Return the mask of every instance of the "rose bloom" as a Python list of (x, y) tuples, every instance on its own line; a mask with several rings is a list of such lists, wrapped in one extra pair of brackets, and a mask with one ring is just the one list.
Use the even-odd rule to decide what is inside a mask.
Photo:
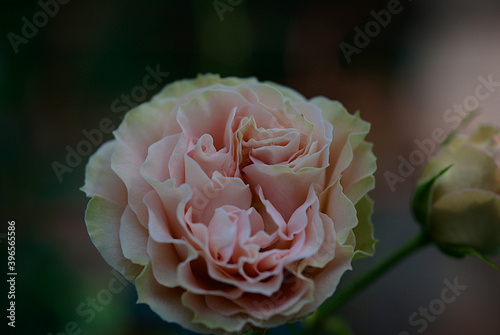
[(428, 163), (423, 172), (420, 181), (421, 183), (433, 177), (447, 167), (452, 166), (435, 183), (432, 192), (432, 202), (430, 210), (429, 230), (434, 240), (445, 247), (471, 248), (482, 253), (491, 254), (500, 253), (500, 130), (492, 126), (482, 126), (471, 136), (460, 136), (456, 137)]
[(90, 198), (85, 217), (91, 239), (106, 261), (136, 285), (139, 303), (144, 303), (164, 319), (200, 333), (238, 332), (255, 328), (266, 328), (301, 319), (313, 313), (334, 292), (343, 273), (350, 268), (354, 256), (373, 254), (374, 242), (371, 223), (372, 202), (365, 194), (374, 187), (375, 158), (372, 152), (372, 145), (364, 140), (370, 124), (348, 113), (340, 103), (320, 97), (308, 101), (294, 90), (272, 83), (261, 83), (254, 79), (224, 78), (214, 75), (201, 75), (194, 79), (177, 81), (167, 86), (150, 101), (131, 110), (114, 133), (115, 139), (106, 143), (91, 157), (86, 169), (85, 192)]

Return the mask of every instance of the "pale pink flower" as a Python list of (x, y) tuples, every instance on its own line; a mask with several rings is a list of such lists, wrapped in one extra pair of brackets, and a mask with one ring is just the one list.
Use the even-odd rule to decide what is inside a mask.
[(239, 332), (250, 327), (263, 328), (272, 327), (311, 315), (326, 298), (332, 295), (343, 273), (350, 268), (354, 255), (372, 255), (374, 242), (370, 220), (372, 204), (366, 193), (374, 187), (375, 158), (372, 152), (372, 145), (364, 140), (370, 124), (348, 113), (341, 104), (321, 97), (308, 101), (293, 90), (273, 83), (261, 83), (254, 79), (224, 78), (214, 75), (200, 75), (197, 79), (177, 81), (167, 86), (149, 102), (132, 109), (114, 134), (115, 139), (104, 144), (91, 158), (87, 166), (84, 190), (91, 199), (86, 212), (87, 227), (92, 240), (107, 262), (136, 285), (140, 303), (146, 303), (165, 320), (202, 333)]

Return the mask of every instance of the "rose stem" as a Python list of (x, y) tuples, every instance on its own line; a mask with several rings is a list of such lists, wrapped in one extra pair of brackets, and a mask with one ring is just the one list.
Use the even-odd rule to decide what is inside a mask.
[(326, 318), (336, 311), (340, 307), (354, 296), (376, 280), (387, 271), (413, 253), (430, 243), (431, 239), (426, 231), (422, 231), (420, 234), (399, 249), (372, 269), (362, 277), (355, 281), (347, 288), (335, 294), (326, 301), (315, 313), (312, 317), (310, 327), (311, 330), (315, 330), (322, 325)]

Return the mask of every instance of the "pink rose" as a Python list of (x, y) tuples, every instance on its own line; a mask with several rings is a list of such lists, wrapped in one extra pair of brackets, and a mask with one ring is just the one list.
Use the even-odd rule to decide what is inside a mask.
[(116, 139), (106, 143), (92, 156), (87, 166), (84, 190), (90, 199), (85, 217), (90, 237), (106, 261), (136, 285), (140, 303), (146, 303), (165, 320), (202, 333), (238, 332), (251, 327), (267, 328), (303, 318), (313, 313), (324, 300), (333, 294), (343, 273), (350, 268), (354, 255), (372, 255), (374, 242), (370, 220), (372, 204), (366, 193), (374, 187), (375, 160), (371, 144), (364, 141), (370, 126), (356, 115), (350, 115), (340, 103), (319, 97), (309, 101), (291, 89), (272, 83), (261, 83), (254, 79), (224, 78), (214, 75), (200, 75), (197, 79), (177, 81), (167, 86), (149, 102), (132, 109), (114, 134)]

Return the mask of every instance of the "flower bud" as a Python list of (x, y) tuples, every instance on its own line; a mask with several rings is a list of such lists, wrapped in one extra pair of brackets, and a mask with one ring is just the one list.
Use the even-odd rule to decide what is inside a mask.
[[(429, 192), (428, 196), (416, 196), (414, 200), (414, 211), (416, 202), (426, 200), (426, 210), (424, 224), (432, 237), (443, 249), (451, 251), (456, 250), (471, 249), (483, 254), (495, 254), (500, 253), (500, 129), (492, 126), (481, 126), (472, 136), (465, 136), (461, 135), (454, 138), (433, 158), (429, 162), (422, 173), (416, 195), (420, 188), (421, 193)], [(427, 191), (422, 191), (427, 183), (427, 187)], [(416, 216), (419, 214), (417, 209)]]

